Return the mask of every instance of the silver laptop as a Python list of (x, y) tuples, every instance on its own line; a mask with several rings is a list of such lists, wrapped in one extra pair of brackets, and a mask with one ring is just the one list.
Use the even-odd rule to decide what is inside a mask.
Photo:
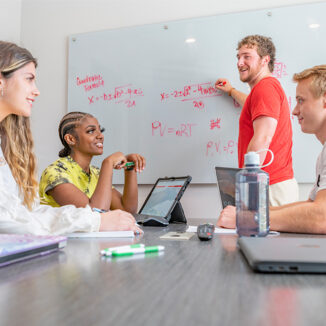
[(262, 238), (240, 237), (239, 242), (240, 248), (252, 269), (259, 272), (294, 273), (326, 273), (326, 237), (320, 238), (286, 237), (266, 237)]
[(229, 205), (235, 206), (235, 179), (236, 173), (241, 170), (238, 168), (219, 167), (215, 167), (217, 179), (217, 185), (219, 190), (222, 207), (224, 208)]
[(0, 267), (8, 265), (12, 263), (36, 257), (45, 255), (56, 251), (66, 246), (67, 240), (66, 236), (40, 236), (24, 234), (0, 234)]

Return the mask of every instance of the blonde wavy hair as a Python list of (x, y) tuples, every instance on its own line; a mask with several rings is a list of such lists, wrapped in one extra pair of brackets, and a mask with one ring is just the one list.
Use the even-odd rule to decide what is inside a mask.
[[(26, 117), (10, 114), (0, 122), (1, 145), (6, 160), (11, 170), (13, 176), (19, 188), (20, 192), (23, 197), (23, 202), (26, 207), (31, 210), (38, 193), (38, 184), (36, 174), (36, 159), (34, 153), (34, 144), (30, 127), (30, 119)], [(0, 41), (0, 69), (1, 77), (7, 79), (11, 78), (14, 72), (32, 61), (37, 67), (37, 61), (28, 50), (20, 47), (12, 43)]]
[(319, 65), (311, 68), (306, 69), (303, 71), (299, 73), (295, 73), (293, 77), (293, 82), (298, 82), (307, 79), (311, 77), (312, 78), (310, 86), (310, 90), (316, 99), (317, 99), (326, 93), (326, 65)]

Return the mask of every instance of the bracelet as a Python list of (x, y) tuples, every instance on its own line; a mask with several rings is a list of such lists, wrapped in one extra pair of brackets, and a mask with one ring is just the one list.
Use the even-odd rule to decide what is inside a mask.
[(92, 210), (93, 212), (104, 213), (108, 211), (106, 210), (105, 210), (93, 207)]
[(232, 93), (232, 91), (236, 88), (231, 88), (231, 89), (228, 93), (229, 96), (233, 96), (231, 95)]

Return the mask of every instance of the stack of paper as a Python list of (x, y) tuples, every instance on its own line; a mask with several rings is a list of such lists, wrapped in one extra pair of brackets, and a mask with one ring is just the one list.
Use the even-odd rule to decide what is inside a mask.
[(129, 238), (134, 237), (134, 232), (132, 231), (110, 231), (106, 232), (80, 232), (70, 233), (66, 235), (69, 238), (116, 238), (123, 238), (127, 237)]

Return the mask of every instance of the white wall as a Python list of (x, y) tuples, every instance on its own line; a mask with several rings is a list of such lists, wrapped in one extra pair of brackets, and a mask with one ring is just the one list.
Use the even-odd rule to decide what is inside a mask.
[(0, 24), (0, 40), (13, 42), (18, 43), (20, 42), (21, 28), (21, 0), (0, 0), (0, 11), (1, 15)]
[[(67, 55), (68, 50), (67, 39), (70, 34), (123, 27), (141, 25), (188, 18), (213, 15), (221, 13), (244, 11), (276, 7), (295, 4), (317, 2), (306, 0), (276, 0), (231, 0), (225, 1), (215, 0), (146, 0), (22, 0), (21, 13), (21, 42), (26, 47), (39, 59), (39, 64), (37, 80), (41, 95), (33, 108), (32, 123), (36, 149), (36, 153), (39, 159), (39, 170), (42, 171), (46, 166), (57, 158), (57, 153), (61, 147), (58, 139), (57, 128), (59, 120), (67, 111)], [(187, 217), (196, 218), (210, 218), (217, 217), (219, 209), (216, 199), (217, 195), (216, 185), (191, 185), (186, 192), (182, 201)], [(140, 205), (148, 192), (150, 186), (140, 186)], [(304, 185), (301, 189), (301, 198), (306, 198), (308, 188)], [(2, 2), (19, 4), (19, 1), (8, 0)]]

